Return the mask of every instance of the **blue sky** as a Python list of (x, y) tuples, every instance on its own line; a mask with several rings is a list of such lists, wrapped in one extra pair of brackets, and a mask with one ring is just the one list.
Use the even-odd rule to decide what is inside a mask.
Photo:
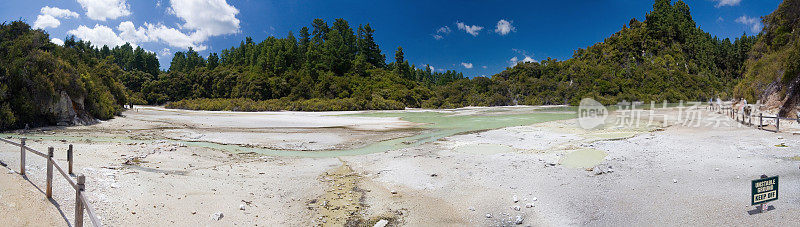
[[(148, 50), (158, 53), (163, 68), (168, 68), (173, 52), (195, 47), (204, 56), (235, 45), (248, 36), (259, 42), (268, 36), (285, 37), (290, 30), (296, 33), (303, 26), (309, 26), (314, 18), (323, 18), (330, 26), (335, 18), (345, 18), (353, 27), (368, 23), (376, 30), (375, 37), (390, 62), (397, 46), (403, 46), (408, 61), (419, 66), (429, 64), (437, 70), (454, 69), (468, 76), (490, 76), (503, 70), (515, 61), (545, 59), (549, 57), (563, 60), (569, 58), (575, 49), (585, 47), (601, 41), (618, 30), (632, 18), (642, 20), (653, 5), (649, 0), (589, 1), (405, 1), (337, 1), (323, 0), (319, 1), (189, 0), (5, 0), (0, 2), (0, 21), (9, 21), (21, 19), (46, 30), (52, 37), (61, 39), (71, 34), (99, 43), (110, 44), (131, 42)], [(760, 17), (769, 14), (777, 8), (780, 0), (699, 0), (687, 2), (698, 25), (707, 32), (722, 38), (735, 38), (743, 33), (756, 34), (760, 29)]]

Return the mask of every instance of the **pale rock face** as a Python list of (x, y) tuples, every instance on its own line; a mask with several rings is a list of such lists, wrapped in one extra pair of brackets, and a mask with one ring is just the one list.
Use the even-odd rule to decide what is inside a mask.
[(59, 98), (48, 105), (48, 112), (54, 116), (56, 122), (59, 126), (82, 125), (86, 125), (98, 122), (88, 115), (84, 108), (84, 97), (70, 97), (65, 91), (61, 91)]

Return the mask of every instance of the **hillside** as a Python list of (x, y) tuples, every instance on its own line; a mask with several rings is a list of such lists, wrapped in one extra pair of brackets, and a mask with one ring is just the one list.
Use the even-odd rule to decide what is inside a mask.
[(32, 30), (28, 24), (20, 21), (0, 24), (0, 130), (51, 125), (89, 124), (98, 119), (108, 119), (119, 113), (128, 101), (127, 96), (128, 91), (118, 79), (120, 75), (147, 69), (158, 71), (158, 62), (155, 58), (155, 54), (145, 52), (140, 47), (135, 50), (129, 45), (112, 49), (105, 47), (101, 49), (93, 48), (90, 43), (68, 39), (63, 47), (50, 42), (49, 35), (40, 30)]
[(800, 91), (798, 87), (800, 80), (800, 0), (784, 0), (774, 12), (766, 16), (762, 20), (765, 26), (753, 48), (748, 54), (748, 58), (744, 65), (744, 79), (737, 85), (734, 93), (737, 98), (747, 99), (749, 103), (755, 103), (760, 99), (767, 109), (776, 110), (782, 116), (789, 116), (797, 113), (800, 96)]
[(586, 48), (576, 50), (572, 58), (564, 61), (548, 59), (538, 63), (521, 63), (492, 77), (491, 82), (502, 90), (489, 91), (505, 97), (498, 97), (498, 104), (569, 104), (576, 105), (582, 97), (592, 97), (606, 104), (611, 104), (624, 100), (654, 101), (705, 100), (712, 98), (731, 98), (732, 88), (740, 78), (740, 72), (747, 53), (756, 39), (745, 35), (732, 41), (727, 39), (719, 39), (699, 29), (693, 20), (688, 6), (682, 1), (677, 1), (673, 4), (668, 0), (657, 0), (643, 22), (633, 19), (619, 31), (601, 42)]

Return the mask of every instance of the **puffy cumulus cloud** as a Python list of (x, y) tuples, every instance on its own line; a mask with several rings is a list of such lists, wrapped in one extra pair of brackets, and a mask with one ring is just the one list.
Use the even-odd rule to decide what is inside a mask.
[[(75, 29), (68, 31), (68, 34), (76, 36), (78, 39), (90, 41), (94, 46), (99, 47), (106, 45), (110, 47), (113, 47), (125, 44), (126, 42), (121, 38), (110, 28), (106, 26), (97, 24), (92, 28), (82, 25)], [(136, 43), (130, 43), (134, 46), (136, 46)]]
[(461, 64), (464, 68), (469, 69), (473, 68), (473, 64), (471, 63), (466, 63), (462, 62)]
[(741, 1), (742, 0), (714, 0), (717, 1), (717, 5), (714, 7), (720, 8), (718, 7), (727, 6), (734, 6), (738, 5)]
[(58, 38), (51, 38), (51, 40), (50, 41), (55, 44), (62, 46), (64, 45), (64, 41)]
[(79, 14), (75, 12), (66, 9), (62, 9), (55, 7), (44, 6), (40, 11), (42, 15), (50, 15), (57, 18), (63, 18), (67, 19), (72, 18), (78, 18)]
[(440, 40), (444, 38), (442, 35), (434, 34), (432, 34), (432, 37), (437, 40)]
[(117, 28), (120, 32), (119, 36), (123, 39), (127, 41), (134, 42), (146, 42), (151, 41), (147, 35), (147, 31), (141, 27), (137, 29), (134, 24), (130, 21), (125, 21), (121, 22)]
[(511, 32), (516, 31), (516, 28), (511, 24), (513, 21), (510, 22), (503, 19), (501, 19), (501, 20), (497, 22), (496, 28), (494, 31), (499, 34), (502, 35), (506, 35)]
[(186, 34), (175, 28), (168, 27), (162, 24), (155, 25), (146, 22), (143, 27), (136, 28), (132, 22), (128, 21), (123, 21), (117, 28), (120, 32), (119, 37), (126, 41), (134, 43), (139, 42), (162, 42), (172, 47), (176, 47), (186, 49), (190, 47), (198, 51), (202, 51), (207, 49), (206, 45), (198, 44), (203, 41), (194, 39), (192, 36)]
[(77, 0), (78, 2), (86, 12), (86, 16), (94, 20), (105, 21), (108, 19), (117, 19), (117, 18), (130, 15), (129, 6), (125, 0)]
[(169, 9), (170, 12), (185, 21), (181, 26), (182, 29), (188, 29), (196, 31), (191, 35), (194, 40), (204, 41), (207, 37), (221, 35), (239, 33), (240, 24), (240, 20), (235, 17), (240, 11), (223, 0), (170, 0), (171, 7)]
[(762, 29), (763, 25), (761, 23), (759, 18), (751, 17), (747, 17), (746, 15), (742, 15), (744, 16), (741, 16), (735, 20), (738, 23), (740, 23), (750, 27), (752, 33), (759, 33)]
[(57, 18), (62, 18), (67, 19), (80, 17), (77, 13), (66, 9), (62, 9), (55, 7), (44, 6), (40, 11), (41, 15), (38, 15), (33, 27), (36, 29), (53, 28), (60, 26), (60, 20)]
[(457, 22), (457, 26), (459, 30), (462, 30), (469, 34), (473, 36), (477, 36), (479, 33), (483, 28), (483, 27), (475, 25), (467, 25), (461, 22)]
[(207, 49), (207, 46), (200, 44), (202, 41), (198, 40), (193, 36), (188, 35), (174, 28), (168, 27), (162, 24), (156, 25), (149, 24), (145, 23), (146, 28), (148, 37), (152, 40), (157, 40), (165, 43), (173, 47), (177, 47), (187, 49), (190, 47), (197, 51), (202, 51)]
[(55, 28), (59, 26), (60, 26), (60, 21), (54, 17), (50, 15), (38, 15), (36, 20), (34, 23), (33, 27), (34, 29)]

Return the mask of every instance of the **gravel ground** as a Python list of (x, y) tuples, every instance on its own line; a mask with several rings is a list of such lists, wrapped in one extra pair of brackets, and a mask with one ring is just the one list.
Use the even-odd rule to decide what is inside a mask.
[[(350, 147), (403, 135), (397, 132), (416, 125), (396, 119), (335, 117), (331, 114), (292, 112), (264, 113), (244, 113), (166, 110), (151, 107), (126, 112), (125, 116), (93, 126), (48, 129), (25, 135), (77, 136), (82, 138), (125, 136), (149, 138), (141, 142), (55, 139), (29, 140), (29, 145), (38, 150), (55, 147), (57, 162), (64, 162), (66, 145), (73, 144), (76, 149), (76, 171), (86, 175), (88, 196), (106, 226), (212, 225), (219, 226), (248, 225), (329, 225), (328, 220), (342, 220), (344, 214), (328, 204), (348, 204), (350, 224), (370, 224), (385, 218), (392, 225), (469, 225), (473, 226), (530, 225), (789, 225), (800, 222), (800, 201), (798, 175), (800, 136), (787, 133), (773, 133), (742, 127), (724, 118), (720, 127), (707, 126), (716, 114), (703, 112), (707, 118), (697, 127), (674, 125), (664, 128), (625, 127), (594, 131), (577, 130), (574, 120), (557, 121), (453, 136), (419, 146), (374, 154), (333, 158), (268, 157), (251, 154), (237, 154), (158, 139), (210, 134), (214, 141), (284, 147), (303, 146), (299, 141), (318, 141), (320, 147)], [(62, 181), (56, 180), (54, 193), (58, 208), (51, 205), (33, 185), (44, 187), (44, 159), (28, 157), (30, 184), (15, 174), (0, 173), (0, 222), (13, 225), (58, 225), (72, 223), (74, 192)], [(762, 213), (749, 215), (750, 181), (762, 174), (780, 176), (780, 199), (769, 204), (775, 209)], [(575, 150), (601, 150), (607, 155), (590, 168), (569, 168), (558, 162)], [(0, 147), (0, 159), (15, 171), (19, 153), (8, 147)], [(482, 148), (505, 147), (504, 152), (464, 153), (458, 148), (478, 145)], [(258, 138), (281, 132), (299, 132), (297, 138)], [(667, 119), (675, 119), (676, 110), (664, 112)], [(349, 172), (340, 173), (345, 164)], [(25, 203), (26, 209), (14, 209)], [(342, 201), (354, 198), (361, 201)]]

